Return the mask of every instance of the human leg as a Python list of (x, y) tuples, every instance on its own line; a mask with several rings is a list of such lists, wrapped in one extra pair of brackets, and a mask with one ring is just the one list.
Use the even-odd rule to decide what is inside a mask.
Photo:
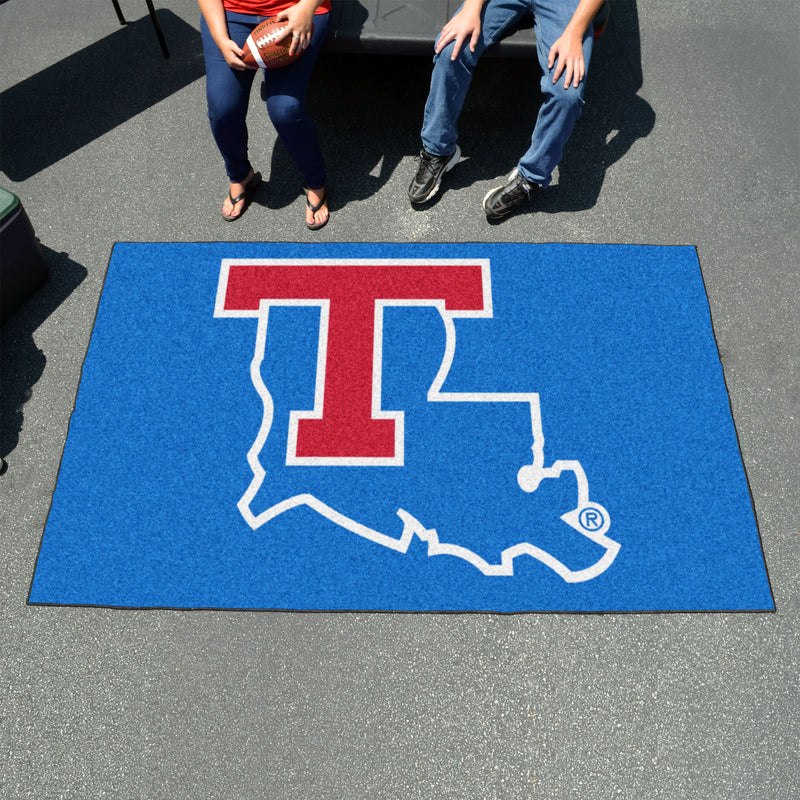
[[(206, 68), (206, 90), (209, 119), (213, 136), (224, 162), (227, 175), (232, 183), (240, 183), (246, 180), (252, 170), (248, 157), (248, 136), (246, 117), (250, 91), (255, 74), (253, 70), (238, 71), (230, 68), (212, 38), (205, 19), (201, 17), (201, 37)], [(248, 38), (250, 27), (240, 23), (229, 21), (229, 36), (240, 45)]]
[(583, 108), (585, 83), (591, 57), (593, 41), (593, 32), (591, 24), (583, 36), (585, 71), (584, 79), (576, 86), (564, 87), (564, 74), (555, 84), (552, 79), (558, 63), (548, 66), (550, 48), (564, 31), (578, 5), (578, 0), (533, 0), (538, 59), (542, 70), (541, 91), (545, 98), (539, 112), (529, 148), (502, 185), (489, 191), (483, 199), (483, 208), (489, 220), (500, 219), (532, 199), (537, 187), (549, 185), (553, 171), (559, 162), (565, 145)]
[(454, 43), (450, 43), (434, 56), (430, 89), (425, 108), (421, 137), (423, 146), (416, 171), (408, 190), (411, 203), (421, 203), (430, 199), (438, 190), (444, 174), (454, 167), (460, 157), (457, 123), (471, 82), (474, 69), (485, 49), (499, 40), (505, 31), (530, 11), (530, 0), (489, 0), (483, 8), (480, 34), (474, 52), (465, 42), (453, 60)]
[(431, 83), (425, 109), (421, 135), (423, 146), (428, 153), (437, 156), (446, 156), (454, 151), (458, 135), (457, 123), (472, 79), (474, 69), (485, 49), (499, 40), (505, 31), (531, 10), (530, 0), (488, 0), (481, 11), (481, 30), (474, 52), (470, 50), (468, 41), (463, 44), (455, 60), (453, 60), (454, 42), (450, 43), (434, 56)]
[[(208, 115), (213, 137), (222, 157), (230, 183), (230, 189), (221, 209), (222, 217), (229, 221), (237, 219), (244, 211), (253, 193), (260, 182), (260, 175), (254, 172), (248, 157), (248, 134), (246, 119), (250, 91), (255, 74), (253, 70), (238, 71), (230, 68), (212, 38), (205, 19), (201, 16), (201, 37), (206, 68), (206, 88)], [(241, 46), (257, 22), (255, 16), (249, 20), (243, 15), (229, 15), (228, 22), (229, 36)]]
[(327, 220), (328, 212), (325, 196), (326, 170), (315, 127), (306, 109), (306, 98), (313, 69), (327, 35), (329, 14), (321, 14), (314, 17), (314, 32), (310, 45), (300, 58), (289, 66), (276, 70), (265, 70), (265, 89), (267, 110), (279, 137), (302, 174), (309, 202), (307, 220), (308, 226), (321, 227), (319, 223)]
[(544, 96), (531, 139), (531, 145), (519, 161), (518, 166), (519, 173), (531, 184), (546, 186), (550, 183), (553, 171), (560, 161), (564, 147), (583, 109), (585, 88), (593, 47), (593, 32), (591, 24), (583, 36), (584, 61), (586, 73), (579, 85), (564, 88), (564, 75), (554, 84), (553, 77), (556, 66), (548, 67), (549, 52), (554, 42), (561, 36), (577, 6), (577, 0), (533, 0), (535, 11), (535, 28), (537, 43), (537, 55), (542, 71), (540, 87)]

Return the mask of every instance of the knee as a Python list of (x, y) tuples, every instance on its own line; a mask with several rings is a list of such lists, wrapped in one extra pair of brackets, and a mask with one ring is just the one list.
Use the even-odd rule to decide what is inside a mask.
[(212, 123), (225, 125), (243, 120), (246, 114), (246, 106), (236, 100), (236, 98), (224, 94), (213, 95), (209, 94), (208, 99), (207, 110), (208, 116)]
[(452, 58), (455, 46), (454, 42), (450, 42), (438, 53), (434, 55), (434, 69), (447, 71), (457, 68), (465, 69), (471, 72), (477, 64), (479, 55), (470, 50), (468, 42), (463, 43), (461, 48), (455, 59)]
[(290, 126), (302, 122), (305, 116), (304, 104), (298, 98), (286, 95), (276, 95), (267, 98), (267, 107), (269, 116), (276, 128), (283, 126)]
[(563, 75), (557, 83), (553, 85), (551, 77), (545, 76), (542, 82), (542, 91), (547, 99), (560, 114), (579, 115), (584, 105), (584, 81), (577, 87), (571, 86), (565, 89), (563, 83)]

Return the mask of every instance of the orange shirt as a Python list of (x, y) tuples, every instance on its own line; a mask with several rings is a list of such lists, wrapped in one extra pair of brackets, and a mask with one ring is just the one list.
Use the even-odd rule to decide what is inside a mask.
[[(223, 0), (223, 5), (226, 10), (238, 13), (266, 16), (274, 16), (295, 4), (297, 0)], [(330, 0), (323, 0), (322, 4), (318, 7), (315, 13), (319, 14), (330, 12)]]

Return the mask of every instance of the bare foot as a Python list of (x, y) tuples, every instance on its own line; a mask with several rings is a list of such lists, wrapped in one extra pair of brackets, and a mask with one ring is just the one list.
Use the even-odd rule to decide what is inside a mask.
[(305, 189), (307, 199), (306, 208), (306, 223), (309, 228), (315, 229), (320, 228), (328, 221), (329, 213), (326, 200), (326, 191), (324, 187), (317, 189)]
[(230, 183), (230, 194), (225, 198), (221, 209), (223, 217), (229, 220), (237, 219), (243, 212), (245, 198), (245, 191), (247, 186), (254, 176), (254, 171), (251, 167), (250, 173), (242, 183)]

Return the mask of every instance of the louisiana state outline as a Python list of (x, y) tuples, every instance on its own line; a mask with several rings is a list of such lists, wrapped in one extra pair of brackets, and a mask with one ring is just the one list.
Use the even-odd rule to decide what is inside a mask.
[[(249, 375), (263, 406), (263, 420), (247, 456), (253, 478), (237, 505), (245, 521), (255, 531), (289, 510), (305, 505), (346, 531), (402, 554), (406, 553), (415, 536), (427, 545), (428, 556), (448, 555), (466, 561), (486, 576), (513, 576), (515, 558), (525, 555), (538, 560), (570, 584), (590, 580), (609, 569), (621, 546), (607, 535), (611, 515), (601, 504), (590, 499), (589, 482), (580, 461), (571, 458), (545, 463), (540, 392), (453, 392), (443, 390), (456, 354), (456, 323), (459, 318), (484, 319), (489, 326), (493, 318), (490, 261), (483, 259), (244, 259), (224, 259), (221, 266), (214, 316), (257, 318), (257, 334)], [(438, 371), (426, 395), (428, 404), (520, 404), (529, 410), (531, 459), (500, 480), (516, 482), (518, 503), (527, 503), (543, 483), (570, 475), (575, 487), (574, 507), (559, 517), (571, 530), (601, 547), (602, 555), (591, 565), (575, 569), (536, 544), (537, 530), (525, 530), (524, 539), (493, 554), (479, 553), (455, 541), (440, 541), (436, 519), (420, 519), (402, 505), (395, 510), (399, 520), (397, 535), (365, 524), (330, 498), (302, 491), (280, 499), (257, 512), (253, 501), (271, 480), (261, 461), (275, 424), (273, 397), (262, 376), (271, 309), (282, 306), (319, 307), (319, 327), (313, 407), (290, 410), (283, 468), (304, 467), (341, 471), (343, 481), (350, 471), (380, 468), (405, 469), (406, 442), (404, 409), (384, 409), (382, 399), (384, 313), (388, 307), (429, 307), (438, 312), (444, 327), (445, 345)]]

